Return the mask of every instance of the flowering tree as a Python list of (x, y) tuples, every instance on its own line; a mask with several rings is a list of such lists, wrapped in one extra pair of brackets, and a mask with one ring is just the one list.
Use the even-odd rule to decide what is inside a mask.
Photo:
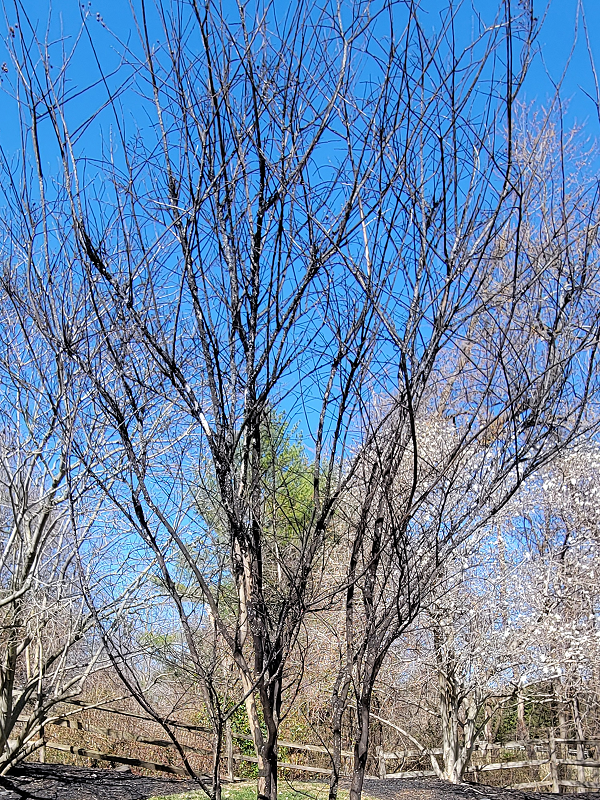
[(436, 587), (439, 593), (419, 622), (428, 639), (429, 657), (422, 658), (430, 667), (430, 680), (437, 685), (437, 705), (433, 708), (439, 717), (442, 746), (442, 763), (440, 768), (432, 757), (434, 767), (441, 777), (453, 783), (461, 783), (477, 741), (489, 731), (490, 722), (517, 693), (520, 685), (521, 668), (528, 666), (526, 653), (523, 649), (523, 633), (519, 627), (510, 627), (509, 622), (514, 620), (518, 599), (512, 592), (512, 586), (522, 579), (518, 565), (508, 564), (502, 555), (505, 547), (500, 536), (489, 539), (478, 548), (477, 563), (472, 554), (460, 554), (448, 564), (444, 580)]
[(584, 443), (568, 452), (536, 481), (527, 487), (521, 499), (521, 514), (516, 519), (519, 536), (527, 550), (527, 560), (523, 568), (523, 580), (519, 582), (521, 613), (515, 616), (515, 624), (523, 625), (527, 618), (526, 634), (531, 657), (523, 680), (530, 684), (552, 681), (560, 718), (570, 712), (575, 718), (578, 736), (582, 734), (577, 697), (585, 695), (585, 689), (597, 673), (600, 655), (600, 631), (598, 625), (599, 597), (595, 579), (599, 566), (599, 522), (597, 498), (600, 491), (600, 459), (597, 445), (593, 441)]
[[(493, 736), (491, 723), (515, 699), (517, 704), (517, 737), (526, 738), (525, 697), (550, 705), (549, 713), (558, 717), (564, 729), (570, 712), (578, 737), (583, 738), (585, 711), (583, 689), (595, 676), (599, 664), (598, 594), (594, 577), (598, 569), (597, 503), (599, 462), (597, 446), (590, 442), (571, 448), (549, 468), (525, 484), (476, 542), (471, 540), (447, 561), (429, 605), (420, 613), (416, 627), (396, 655), (399, 659), (407, 652), (424, 688), (421, 701), (427, 713), (438, 718), (442, 749), (442, 765), (432, 756), (433, 767), (441, 777), (456, 783), (462, 780), (478, 738)], [(427, 752), (416, 731), (411, 738)], [(588, 732), (595, 735), (594, 721), (590, 718)]]

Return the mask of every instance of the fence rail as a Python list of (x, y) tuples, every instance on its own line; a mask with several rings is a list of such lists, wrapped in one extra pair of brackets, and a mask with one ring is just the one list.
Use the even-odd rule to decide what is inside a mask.
[(46, 741), (45, 745), (48, 749), (52, 749), (65, 752), (69, 752), (76, 755), (132, 766), (173, 774), (189, 777), (188, 771), (183, 768), (170, 765), (161, 764), (144, 760), (109, 754), (52, 741)]
[[(585, 779), (585, 773), (579, 772), (577, 780), (560, 777), (560, 767), (575, 767), (579, 770), (591, 769), (595, 771), (600, 770), (600, 760), (591, 758), (580, 758), (586, 751), (600, 746), (600, 740), (589, 740), (571, 739), (555, 737), (551, 730), (549, 738), (523, 741), (512, 741), (504, 744), (477, 742), (474, 751), (483, 754), (490, 752), (507, 752), (532, 748), (546, 750), (544, 757), (491, 763), (473, 764), (466, 769), (466, 776), (478, 776), (482, 773), (497, 772), (508, 772), (519, 769), (548, 767), (548, 774), (538, 781), (513, 783), (507, 788), (522, 789), (542, 789), (550, 787), (553, 793), (559, 794), (562, 787), (583, 790), (600, 790), (600, 772), (596, 783)], [(395, 772), (387, 772), (386, 761), (404, 761), (408, 758), (442, 755), (441, 747), (427, 750), (405, 750), (388, 752), (378, 749), (377, 756), (380, 778), (392, 777), (404, 779), (435, 776), (436, 772), (431, 769), (414, 769)], [(325, 747), (281, 740), (278, 745), (295, 750), (330, 755), (330, 751)], [(302, 772), (316, 772), (326, 775), (331, 775), (332, 770), (301, 764), (292, 764), (285, 762), (280, 764), (282, 769), (292, 769)], [(577, 748), (577, 757), (561, 757), (559, 748), (572, 745)], [(232, 749), (232, 757), (234, 761), (245, 761), (257, 763), (257, 758), (234, 753)], [(229, 734), (234, 739), (252, 741), (250, 736)], [(348, 751), (342, 751), (342, 756), (351, 757), (352, 753)]]

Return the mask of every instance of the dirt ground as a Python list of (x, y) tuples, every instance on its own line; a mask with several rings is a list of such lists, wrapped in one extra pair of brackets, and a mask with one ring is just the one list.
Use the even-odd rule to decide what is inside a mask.
[[(51, 764), (24, 764), (9, 775), (0, 777), (0, 800), (145, 800), (154, 795), (166, 795), (197, 788), (195, 783), (188, 781), (143, 777), (127, 772), (105, 769), (91, 769)], [(372, 778), (365, 781), (365, 793), (379, 800), (539, 800), (556, 796), (547, 794), (509, 790), (470, 784), (455, 786), (434, 778), (418, 779), (392, 779), (380, 780)], [(600, 800), (600, 793), (578, 794), (578, 800)]]

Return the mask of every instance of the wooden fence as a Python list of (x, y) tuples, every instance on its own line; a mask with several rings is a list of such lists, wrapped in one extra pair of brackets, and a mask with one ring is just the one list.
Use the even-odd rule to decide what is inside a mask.
[[(111, 753), (102, 752), (93, 748), (67, 743), (47, 736), (50, 728), (61, 728), (102, 737), (120, 743), (142, 744), (151, 747), (178, 751), (178, 747), (172, 741), (161, 738), (151, 738), (147, 735), (141, 735), (113, 728), (102, 727), (74, 718), (72, 712), (68, 715), (51, 718), (46, 721), (44, 729), (44, 750), (49, 749), (129, 767), (135, 767), (188, 777), (189, 775), (185, 768), (173, 765)], [(96, 704), (84, 703), (77, 701), (68, 701), (67, 705), (80, 706), (82, 712), (88, 710), (100, 710), (145, 723), (157, 724), (155, 720), (136, 714), (103, 707)], [(211, 730), (198, 726), (189, 725), (173, 720), (169, 720), (169, 725), (191, 732), (210, 734)], [(198, 745), (180, 744), (181, 749), (187, 753), (196, 753), (204, 755), (212, 755), (212, 749)]]
[[(485, 781), (485, 774), (494, 773), (497, 782), (499, 774), (506, 774), (506, 781), (501, 782), (506, 788), (543, 790), (558, 794), (570, 791), (581, 792), (600, 789), (600, 740), (590, 740), (559, 738), (550, 729), (548, 738), (499, 744), (478, 742), (465, 776), (467, 780)], [(414, 764), (426, 757), (442, 755), (441, 749), (423, 750), (409, 749), (388, 753), (378, 746), (375, 755), (377, 777), (416, 778), (436, 775), (432, 769), (415, 769)], [(138, 767), (183, 776), (188, 774), (183, 767), (150, 760), (103, 752), (94, 748), (67, 743), (49, 736), (45, 741), (46, 748), (131, 767)], [(101, 727), (66, 716), (49, 721), (47, 731), (50, 726), (94, 734), (123, 743), (135, 743), (161, 749), (178, 750), (173, 742), (166, 739)], [(331, 775), (331, 769), (321, 763), (330, 759), (330, 750), (324, 746), (281, 740), (278, 747), (296, 752), (320, 757), (321, 764), (281, 761), (278, 766), (283, 770), (326, 776)], [(233, 733), (229, 724), (226, 730), (224, 753), (225, 780), (236, 781), (237, 765), (243, 762), (257, 763), (258, 759), (253, 755), (246, 755), (234, 746), (236, 742), (252, 742), (251, 736)], [(538, 770), (538, 779), (525, 782), (513, 782), (510, 778), (514, 770), (533, 769)], [(181, 744), (186, 753), (208, 756), (212, 752), (205, 741), (199, 744), (197, 740), (193, 745)], [(170, 724), (191, 733), (210, 735), (208, 729), (171, 720)], [(110, 714), (120, 714), (148, 723), (154, 721), (138, 715), (106, 708)], [(515, 760), (515, 751), (526, 751), (530, 758)], [(351, 759), (353, 755), (350, 751), (342, 751), (343, 760)], [(91, 707), (83, 703), (72, 703), (84, 710)], [(405, 762), (413, 762), (413, 768), (404, 770)], [(497, 761), (491, 761), (497, 751)]]
[[(551, 793), (560, 794), (563, 788), (575, 789), (580, 792), (600, 789), (600, 760), (593, 758), (585, 758), (585, 752), (600, 750), (600, 740), (585, 740), (558, 738), (551, 729), (548, 739), (509, 742), (502, 744), (478, 743), (474, 751), (475, 756), (497, 751), (500, 756), (513, 755), (516, 749), (544, 751), (543, 757), (523, 760), (506, 760), (493, 763), (472, 763), (466, 771), (466, 779), (477, 779), (483, 773), (510, 773), (514, 770), (547, 767), (547, 776), (538, 781), (505, 784), (505, 788), (542, 790), (550, 788)], [(404, 764), (407, 759), (423, 758), (424, 752), (419, 750), (407, 750), (386, 752), (381, 748), (377, 748), (376, 756), (379, 778), (405, 778), (432, 777), (436, 775), (433, 769), (388, 771), (386, 762), (390, 761)], [(279, 741), (280, 746), (294, 750), (330, 755), (328, 748), (285, 741)], [(233, 762), (238, 761), (258, 762), (256, 758), (234, 753), (232, 739), (228, 739), (228, 774), (234, 778)], [(330, 775), (332, 770), (300, 764), (281, 762), (280, 768)], [(562, 776), (563, 768), (577, 768), (577, 780)], [(438, 756), (443, 754), (440, 747), (426, 751), (426, 755)], [(586, 780), (586, 769), (595, 772), (592, 780)], [(342, 756), (351, 758), (353, 754), (342, 750)], [(232, 738), (251, 740), (251, 737), (233, 736)], [(570, 752), (574, 747), (576, 757), (572, 758)]]

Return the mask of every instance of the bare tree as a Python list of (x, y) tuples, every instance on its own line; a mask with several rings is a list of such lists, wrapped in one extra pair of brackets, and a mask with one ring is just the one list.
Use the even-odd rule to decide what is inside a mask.
[[(61, 183), (68, 203), (50, 203), (41, 188), (43, 211), (61, 242), (63, 264), (75, 277), (84, 298), (77, 317), (50, 331), (56, 352), (66, 353), (90, 387), (90, 427), (104, 426), (104, 440), (86, 441), (84, 426), (77, 444), (78, 455), (101, 454), (102, 470), (93, 475), (123, 514), (126, 525), (151, 549), (185, 629), (189, 609), (172, 576), (172, 554), (183, 558), (238, 669), (259, 761), (259, 796), (277, 797), (276, 742), (281, 719), (285, 665), (304, 616), (320, 590), (313, 571), (327, 543), (330, 516), (345, 476), (340, 468), (352, 419), (356, 416), (376, 337), (376, 284), (367, 294), (345, 267), (345, 257), (361, 241), (364, 216), (382, 217), (381, 199), (393, 178), (386, 151), (401, 85), (393, 78), (401, 67), (391, 41), (376, 44), (376, 33), (390, 11), (385, 3), (375, 17), (360, 3), (343, 13), (328, 3), (321, 7), (300, 3), (281, 20), (268, 5), (251, 20), (241, 7), (237, 19), (226, 20), (213, 4), (159, 4), (157, 17), (141, 2), (137, 18), (140, 53), (123, 52), (144, 75), (145, 108), (156, 120), (131, 147), (115, 100), (120, 148), (105, 159), (99, 175), (110, 202), (84, 189), (74, 141), (66, 125), (64, 85), (53, 81), (45, 50), (32, 38), (18, 38), (14, 56), (29, 117), (33, 157), (43, 145), (36, 126), (40, 113), (47, 116), (63, 156)], [(275, 404), (307, 419), (314, 463), (302, 479), (310, 489), (310, 504), (302, 511), (279, 502), (278, 516), (286, 516), (286, 535), (273, 531), (272, 496), (265, 467), (270, 409)], [(202, 464), (201, 480), (213, 487), (225, 533), (223, 543), (234, 600), (221, 592), (212, 552), (204, 549), (212, 536), (212, 520), (199, 512), (193, 485), (199, 474), (189, 465)], [(32, 245), (41, 282), (52, 268), (54, 257)], [(356, 73), (360, 61), (374, 81), (363, 86)], [(17, 10), (20, 32), (28, 26), (23, 10)], [(163, 45), (155, 49), (156, 22)], [(290, 490), (286, 472), (280, 497)], [(38, 160), (39, 184), (47, 186)], [(193, 654), (194, 636), (187, 636), (187, 646)]]
[(78, 694), (102, 651), (92, 634), (93, 619), (84, 605), (80, 572), (80, 549), (93, 547), (86, 535), (95, 518), (90, 508), (75, 519), (70, 511), (76, 506), (82, 512), (85, 481), (77, 471), (70, 446), (78, 422), (79, 402), (76, 379), (39, 337), (30, 310), (21, 308), (16, 301), (14, 277), (9, 266), (2, 275), (0, 293), (2, 332), (0, 336), (0, 382), (2, 390), (0, 461), (0, 639), (3, 648), (0, 663), (0, 775), (37, 750), (44, 747), (44, 727), (57, 704)]
[[(74, 439), (73, 450), (119, 514), (125, 535), (143, 542), (176, 609), (197, 674), (203, 675), (188, 588), (178, 585), (179, 564), (183, 564), (238, 672), (259, 762), (258, 796), (271, 800), (277, 797), (277, 737), (283, 715), (289, 659), (307, 613), (343, 596), (348, 638), (340, 675), (342, 707), (353, 682), (358, 709), (352, 798), (359, 798), (366, 768), (371, 695), (384, 654), (419, 609), (440, 564), (460, 541), (480, 527), (528, 477), (586, 426), (585, 408), (596, 388), (595, 361), (598, 334), (595, 195), (584, 180), (554, 194), (539, 170), (540, 136), (516, 157), (514, 123), (516, 97), (527, 71), (537, 26), (532, 14), (509, 3), (462, 48), (455, 42), (456, 9), (450, 5), (437, 35), (429, 37), (416, 3), (296, 3), (283, 14), (272, 3), (225, 13), (213, 2), (159, 2), (153, 10), (143, 0), (133, 8), (137, 43), (114, 41), (124, 60), (115, 77), (102, 67), (103, 50), (90, 35), (115, 133), (93, 165), (79, 154), (78, 126), (70, 120), (65, 76), (76, 55), (58, 54), (65, 69), (53, 73), (50, 44), (38, 41), (22, 6), (9, 10), (19, 25), (11, 46), (28, 160), (22, 181), (30, 193), (24, 209), (14, 171), (5, 186), (12, 240), (26, 242), (24, 303), (34, 305), (37, 294), (48, 296), (41, 332), (87, 388), (86, 416)], [(274, 494), (268, 458), (273, 442), (273, 411), (301, 424), (311, 456), (309, 471), (282, 470)], [(339, 530), (334, 516), (347, 496), (349, 567), (336, 592), (318, 579)], [(217, 797), (221, 711), (209, 697), (216, 733), (212, 795)], [(428, 451), (418, 429), (435, 418), (443, 446)], [(57, 148), (62, 166), (49, 182), (43, 148)], [(130, 98), (139, 123), (132, 131), (121, 98)], [(299, 480), (310, 501), (290, 504)], [(64, 302), (64, 286), (78, 299), (75, 308)], [(198, 486), (212, 497), (209, 505), (198, 502)]]

